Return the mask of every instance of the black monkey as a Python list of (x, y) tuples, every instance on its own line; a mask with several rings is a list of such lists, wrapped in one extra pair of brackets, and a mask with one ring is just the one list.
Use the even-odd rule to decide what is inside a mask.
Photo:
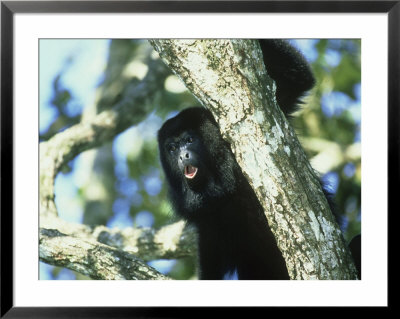
[[(158, 139), (161, 163), (165, 173), (171, 201), (177, 214), (196, 226), (198, 233), (200, 279), (223, 279), (225, 275), (236, 273), (239, 279), (289, 279), (287, 268), (257, 197), (242, 172), (227, 142), (222, 139), (218, 125), (209, 111), (200, 107), (184, 109), (175, 117), (166, 121), (158, 133)], [(283, 40), (259, 40), (267, 71), (277, 84), (276, 96), (278, 103), (285, 115), (290, 115), (300, 102), (300, 98), (314, 85), (315, 80), (308, 64), (302, 55), (287, 42)], [(328, 192), (326, 194), (331, 205)]]
[(224, 275), (236, 272), (239, 279), (289, 279), (285, 262), (277, 246), (260, 203), (237, 163), (228, 143), (222, 139), (219, 128), (210, 111), (200, 107), (186, 109), (164, 123), (158, 134), (158, 138), (161, 162), (168, 182), (170, 198), (177, 214), (196, 226), (198, 233), (200, 279), (223, 279)]

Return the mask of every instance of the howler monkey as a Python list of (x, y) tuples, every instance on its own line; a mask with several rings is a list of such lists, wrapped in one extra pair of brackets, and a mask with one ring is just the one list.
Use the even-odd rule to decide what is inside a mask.
[[(227, 275), (236, 273), (239, 279), (290, 279), (285, 262), (270, 229), (262, 208), (253, 190), (241, 170), (228, 144), (221, 136), (218, 125), (210, 111), (200, 107), (192, 107), (182, 111), (176, 116), (166, 121), (158, 132), (158, 139), (161, 163), (164, 170), (169, 190), (169, 195), (176, 213), (196, 227), (198, 231), (199, 279), (222, 279)], [(277, 102), (287, 116), (294, 111), (304, 93), (314, 85), (314, 78), (309, 66), (303, 56), (287, 42), (282, 40), (259, 40), (268, 74), (275, 80), (277, 88), (276, 92)]]

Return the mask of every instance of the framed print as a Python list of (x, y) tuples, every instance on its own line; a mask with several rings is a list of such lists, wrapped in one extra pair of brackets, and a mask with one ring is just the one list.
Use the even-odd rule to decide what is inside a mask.
[(225, 312), (227, 306), (247, 313), (250, 306), (266, 312), (266, 307), (389, 306), (388, 239), (389, 212), (393, 209), (393, 190), (398, 178), (399, 32), (400, 3), (396, 1), (1, 1), (1, 316), (13, 317), (190, 317), (193, 311)]

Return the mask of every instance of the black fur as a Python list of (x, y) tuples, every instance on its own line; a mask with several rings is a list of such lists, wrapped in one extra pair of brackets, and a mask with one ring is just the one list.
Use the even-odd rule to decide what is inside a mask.
[[(267, 220), (254, 192), (239, 167), (228, 143), (223, 140), (216, 122), (209, 111), (200, 107), (186, 109), (173, 118), (165, 122), (158, 134), (161, 161), (169, 187), (170, 198), (177, 214), (196, 226), (198, 230), (199, 240), (200, 279), (222, 279), (228, 273), (237, 272), (239, 279), (289, 279), (285, 263), (268, 225)], [(184, 171), (184, 165), (192, 165), (199, 168), (196, 175), (193, 179), (185, 178)]]
[(284, 40), (274, 39), (264, 39), (259, 41), (268, 75), (276, 82), (276, 96), (278, 104), (285, 115), (289, 115), (295, 111), (301, 102), (301, 97), (315, 85), (315, 78), (308, 63), (300, 52)]
[[(202, 107), (186, 109), (173, 118), (166, 121), (158, 133), (160, 157), (168, 185), (170, 198), (177, 214), (197, 227), (198, 233), (200, 279), (223, 279), (226, 274), (237, 272), (238, 279), (289, 279), (285, 262), (277, 246), (260, 203), (236, 161), (228, 143), (223, 140), (218, 126), (211, 113)], [(267, 71), (277, 84), (276, 96), (279, 105), (286, 116), (294, 112), (302, 96), (313, 86), (315, 81), (309, 66), (303, 56), (287, 42), (282, 40), (259, 40), (263, 53)], [(194, 166), (198, 169), (193, 178), (185, 177), (185, 172), (190, 173)], [(325, 194), (331, 207), (333, 206), (330, 194), (324, 189)]]

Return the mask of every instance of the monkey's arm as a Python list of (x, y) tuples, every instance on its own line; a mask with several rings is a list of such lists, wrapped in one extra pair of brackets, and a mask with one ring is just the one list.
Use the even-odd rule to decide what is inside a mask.
[(293, 113), (301, 102), (301, 97), (314, 86), (315, 80), (310, 67), (308, 63), (302, 54), (285, 40), (273, 39), (261, 39), (259, 42), (263, 53), (265, 66), (269, 75), (275, 82), (277, 87), (276, 94), (278, 104), (285, 115)]

